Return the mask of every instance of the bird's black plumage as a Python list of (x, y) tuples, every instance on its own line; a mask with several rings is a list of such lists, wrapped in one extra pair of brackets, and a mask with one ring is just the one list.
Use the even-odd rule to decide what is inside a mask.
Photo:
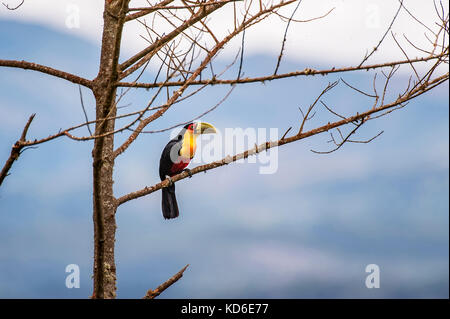
[(171, 154), (178, 154), (179, 150), (181, 149), (182, 143), (182, 137), (178, 137), (170, 141), (169, 142), (165, 147), (162, 152), (160, 160), (159, 173), (161, 181), (166, 179), (167, 177), (172, 175), (171, 172), (172, 167), (174, 163), (174, 162), (171, 157), (172, 157)]
[[(174, 165), (180, 150), (182, 146), (182, 141), (183, 137), (188, 125), (186, 125), (175, 138), (168, 142), (168, 143), (163, 150), (160, 161), (159, 172), (160, 177), (161, 181), (165, 180), (168, 176), (172, 176), (180, 172), (172, 171), (173, 165)], [(165, 219), (170, 219), (175, 218), (179, 216), (179, 211), (175, 194), (175, 184), (171, 184), (171, 185), (162, 189), (162, 209), (163, 215)]]

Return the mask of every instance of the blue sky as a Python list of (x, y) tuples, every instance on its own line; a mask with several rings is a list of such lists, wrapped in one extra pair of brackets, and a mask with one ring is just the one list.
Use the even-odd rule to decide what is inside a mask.
[[(161, 217), (159, 192), (123, 205), (119, 209), (116, 253), (118, 298), (139, 298), (187, 264), (191, 265), (181, 280), (163, 294), (161, 298), (381, 298), (448, 298), (448, 233), (449, 185), (448, 154), (449, 140), (448, 83), (427, 95), (420, 97), (405, 108), (379, 120), (369, 122), (360, 133), (364, 139), (382, 130), (384, 134), (370, 144), (348, 144), (334, 154), (316, 155), (310, 149), (324, 150), (330, 147), (324, 134), (278, 149), (279, 169), (274, 175), (260, 175), (256, 164), (232, 164), (177, 183), (177, 196), (181, 212), (180, 218), (168, 222)], [(91, 143), (59, 139), (25, 152), (15, 165), (0, 191), (0, 298), (85, 298), (91, 294), (93, 239), (91, 208)], [(29, 114), (38, 113), (29, 132), (30, 137), (42, 137), (83, 120), (77, 86), (35, 72), (2, 68), (0, 72), (0, 161), (4, 163)], [(307, 107), (334, 76), (327, 78), (299, 78), (264, 84), (251, 84), (236, 88), (230, 97), (217, 109), (203, 118), (222, 130), (228, 127), (277, 127), (280, 132), (300, 124), (298, 106)], [(95, 76), (99, 58), (98, 46), (80, 38), (37, 25), (0, 20), (0, 58), (5, 59), (22, 59), (52, 66), (90, 78)], [(159, 155), (169, 137), (169, 132), (141, 136), (117, 162), (115, 176), (115, 191), (117, 196), (157, 183)], [(150, 129), (162, 128), (193, 118), (218, 102), (227, 92), (227, 87), (213, 87), (185, 103), (176, 106)], [(368, 105), (369, 101), (341, 85), (324, 99), (343, 112), (350, 112)], [(248, 55), (244, 65), (246, 76), (273, 69), (277, 58), (269, 55)], [(68, 290), (65, 285), (65, 266), (74, 263), (81, 268), (81, 288)], [(381, 282), (379, 289), (367, 289), (365, 267), (374, 263), (380, 266)], [(327, 67), (327, 62), (286, 60), (280, 70)], [(345, 74), (345, 80), (370, 89), (373, 72)], [(148, 100), (151, 92), (133, 91), (123, 103), (132, 103), (130, 109)], [(84, 98), (91, 119), (94, 111), (93, 97), (84, 89)], [(399, 85), (408, 79), (400, 73)], [(126, 137), (125, 133), (117, 136), (118, 143)]]

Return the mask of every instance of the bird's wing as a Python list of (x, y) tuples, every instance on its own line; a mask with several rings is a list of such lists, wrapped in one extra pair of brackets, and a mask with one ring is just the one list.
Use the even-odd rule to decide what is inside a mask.
[[(174, 163), (174, 162), (171, 157), (171, 154), (177, 154), (178, 156), (178, 152), (181, 147), (181, 141), (177, 139), (176, 139), (169, 141), (169, 142), (165, 147), (162, 152), (160, 162), (159, 172), (161, 180), (164, 180), (169, 173)], [(176, 160), (175, 157), (174, 160)]]

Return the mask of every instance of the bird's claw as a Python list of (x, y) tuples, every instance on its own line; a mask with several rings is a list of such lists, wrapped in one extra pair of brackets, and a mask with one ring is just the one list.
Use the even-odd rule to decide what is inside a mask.
[(169, 182), (168, 187), (172, 186), (174, 183), (171, 177), (169, 176), (167, 176), (167, 178)]
[(182, 171), (188, 172), (187, 173), (189, 176), (190, 179), (192, 177), (192, 173), (190, 169), (186, 168)]

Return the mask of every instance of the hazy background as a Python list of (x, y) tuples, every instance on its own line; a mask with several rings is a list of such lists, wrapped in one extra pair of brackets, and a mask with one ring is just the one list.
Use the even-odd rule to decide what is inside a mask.
[[(278, 171), (271, 175), (260, 175), (258, 164), (231, 164), (177, 183), (177, 194), (181, 215), (177, 220), (165, 221), (160, 212), (160, 191), (119, 207), (116, 253), (118, 298), (140, 298), (187, 264), (191, 265), (181, 280), (163, 294), (161, 298), (381, 298), (448, 298), (449, 139), (448, 87), (447, 83), (385, 118), (370, 122), (360, 132), (360, 138), (369, 138), (381, 130), (386, 132), (369, 144), (347, 144), (338, 152), (328, 155), (313, 154), (310, 149), (327, 150), (329, 137), (325, 134), (278, 148)], [(0, 190), (0, 298), (86, 298), (92, 292), (93, 229), (91, 211), (91, 142), (78, 142), (61, 138), (26, 151), (16, 163)], [(41, 5), (28, 3), (21, 13), (0, 9), (0, 59), (22, 59), (51, 66), (92, 78), (96, 75), (99, 61), (98, 12), (83, 9), (92, 1), (60, 1), (50, 17), (41, 11), (50, 3), (42, 0)], [(77, 85), (31, 71), (0, 68), (0, 161), (2, 166), (30, 114), (37, 113), (28, 134), (29, 138), (41, 138), (84, 120)], [(203, 118), (221, 130), (232, 127), (279, 128), (280, 136), (290, 125), (297, 129), (300, 119), (299, 106), (306, 108), (329, 82), (340, 78), (333, 75), (326, 77), (306, 77), (238, 87), (220, 107)], [(341, 10), (340, 25), (322, 21), (325, 29), (351, 28), (356, 34), (342, 33), (341, 46), (328, 42), (334, 35), (311, 35), (305, 48), (315, 43), (314, 50), (301, 50), (300, 31), (293, 30), (280, 72), (308, 67), (321, 68), (344, 65), (349, 58), (344, 47), (356, 51), (356, 64), (379, 39), (397, 6), (396, 1), (390, 1), (391, 12), (382, 11), (381, 27), (372, 35), (351, 21), (342, 26), (345, 17), (362, 16), (367, 13), (367, 6), (355, 7), (353, 13), (343, 10), (352, 5), (351, 1), (328, 1)], [(169, 132), (142, 135), (117, 161), (114, 187), (117, 196), (157, 183), (160, 152), (169, 139)], [(214, 105), (225, 95), (229, 87), (215, 86), (185, 103), (176, 105), (149, 129), (159, 129), (193, 118)], [(282, 26), (275, 38), (264, 39), (264, 46), (249, 43), (243, 68), (246, 76), (273, 72), (283, 30)], [(371, 101), (341, 85), (323, 99), (346, 114), (370, 105)], [(81, 268), (81, 289), (65, 288), (65, 266), (74, 263)], [(65, 28), (65, 7), (61, 4), (80, 3), (80, 28)], [(373, 262), (381, 267), (381, 285), (380, 289), (367, 289), (365, 267)], [(148, 101), (152, 91), (132, 91), (123, 103), (131, 111)], [(371, 90), (373, 72), (344, 74), (345, 80)], [(407, 83), (409, 69), (405, 67), (392, 87), (393, 96)], [(91, 120), (94, 115), (94, 100), (87, 89), (83, 89), (85, 103)], [(127, 57), (143, 43), (131, 39), (124, 47), (123, 56)], [(416, 12), (425, 12), (416, 1), (410, 1)], [(152, 81), (154, 74), (151, 68), (142, 79)], [(396, 54), (379, 55), (373, 59), (394, 58)], [(237, 76), (237, 68), (231, 68), (227, 77)], [(228, 61), (224, 58), (218, 60), (217, 70)], [(117, 135), (117, 145), (129, 134)], [(317, 125), (325, 112), (316, 114)], [(88, 135), (86, 128), (78, 134)], [(359, 42), (363, 37), (370, 45)]]

